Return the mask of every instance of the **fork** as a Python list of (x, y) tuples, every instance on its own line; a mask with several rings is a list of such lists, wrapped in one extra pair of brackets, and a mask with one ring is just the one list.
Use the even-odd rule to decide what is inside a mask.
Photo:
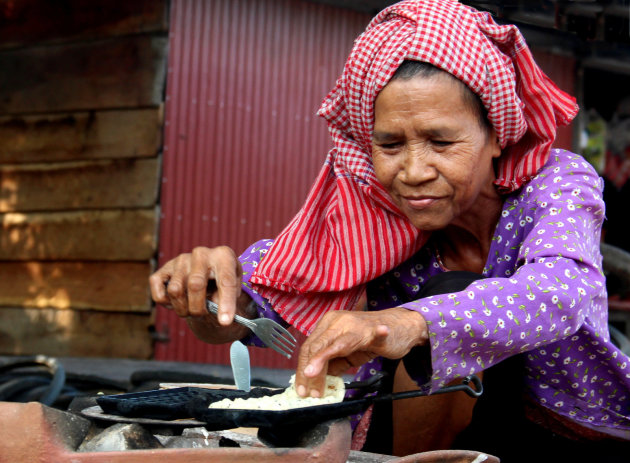
[[(284, 356), (290, 359), (292, 351), (296, 344), (296, 338), (282, 326), (273, 320), (264, 318), (250, 319), (245, 318), (239, 315), (235, 314), (234, 319), (236, 322), (245, 326), (251, 330), (264, 344)], [(216, 315), (218, 314), (218, 305), (210, 300), (206, 300), (206, 307), (208, 311)], [(253, 300), (250, 304), (256, 304)]]

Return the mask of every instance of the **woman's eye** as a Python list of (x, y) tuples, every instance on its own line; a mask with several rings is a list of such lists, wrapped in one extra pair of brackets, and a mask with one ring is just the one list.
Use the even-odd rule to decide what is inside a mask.
[(383, 149), (394, 149), (399, 147), (403, 144), (399, 142), (392, 142), (394, 143), (390, 143), (380, 144), (379, 147)]
[(432, 140), (432, 143), (437, 146), (442, 147), (446, 147), (452, 144), (453, 142), (446, 140)]

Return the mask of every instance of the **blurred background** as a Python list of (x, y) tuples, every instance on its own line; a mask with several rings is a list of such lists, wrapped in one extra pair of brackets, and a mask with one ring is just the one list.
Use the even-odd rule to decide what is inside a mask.
[[(149, 360), (229, 364), (228, 348), (199, 343), (180, 319), (150, 301), (147, 278), (153, 270), (167, 260), (196, 246), (227, 244), (239, 251), (257, 239), (274, 237), (299, 209), (331, 145), (324, 123), (315, 114), (323, 98), (334, 85), (353, 42), (375, 13), (394, 1), (227, 0), (0, 0), (0, 357), (39, 354), (50, 356)], [(577, 97), (582, 110), (572, 126), (561, 130), (555, 145), (584, 154), (606, 180), (607, 219), (604, 241), (626, 251), (630, 246), (625, 220), (630, 168), (630, 65), (629, 0), (589, 1), (464, 1), (492, 13), (498, 21), (518, 24), (542, 68), (561, 88)], [(250, 349), (254, 367), (293, 369), (295, 362), (262, 349)], [(625, 289), (615, 288), (610, 318), (627, 334), (630, 329)]]

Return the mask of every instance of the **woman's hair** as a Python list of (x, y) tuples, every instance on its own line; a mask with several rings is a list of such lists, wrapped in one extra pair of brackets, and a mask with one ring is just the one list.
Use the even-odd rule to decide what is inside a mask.
[(390, 81), (399, 80), (408, 80), (415, 77), (429, 78), (441, 74), (445, 74), (456, 81), (462, 90), (462, 94), (465, 102), (477, 117), (481, 128), (489, 131), (493, 127), (487, 117), (487, 110), (483, 105), (480, 98), (464, 83), (449, 73), (429, 63), (425, 62), (409, 60), (405, 60), (397, 69), (393, 75)]

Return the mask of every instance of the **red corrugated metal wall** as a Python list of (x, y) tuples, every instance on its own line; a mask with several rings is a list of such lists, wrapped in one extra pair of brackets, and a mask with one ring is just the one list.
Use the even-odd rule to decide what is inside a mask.
[[(356, 36), (363, 30), (370, 18), (363, 14), (298, 0), (172, 0), (167, 83), (159, 252), (159, 264), (198, 245), (228, 244), (238, 252), (257, 239), (275, 236), (298, 210), (322, 164), (330, 144), (325, 125), (315, 114), (323, 98), (334, 85)], [(156, 344), (155, 357), (161, 359), (228, 364), (228, 347), (207, 345), (197, 340), (184, 322), (165, 309), (157, 308), (156, 330), (169, 333), (169, 342)], [(279, 368), (295, 367), (295, 360), (289, 361), (268, 349), (252, 349), (252, 365)]]

